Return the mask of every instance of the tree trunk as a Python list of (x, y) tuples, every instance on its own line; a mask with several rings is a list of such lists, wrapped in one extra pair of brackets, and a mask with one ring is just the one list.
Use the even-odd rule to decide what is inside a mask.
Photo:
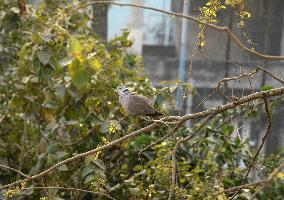
[(108, 6), (106, 5), (93, 5), (93, 27), (94, 31), (98, 37), (99, 37), (103, 40), (106, 40), (107, 38), (107, 16)]

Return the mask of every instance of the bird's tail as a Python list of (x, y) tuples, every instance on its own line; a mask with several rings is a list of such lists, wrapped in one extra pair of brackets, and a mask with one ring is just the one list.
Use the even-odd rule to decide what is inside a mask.
[(164, 115), (160, 112), (156, 110), (155, 109), (155, 113), (153, 114), (147, 114), (147, 116), (153, 117), (162, 116)]

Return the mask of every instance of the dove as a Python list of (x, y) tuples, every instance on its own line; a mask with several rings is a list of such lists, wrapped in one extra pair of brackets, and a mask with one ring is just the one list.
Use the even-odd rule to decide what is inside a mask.
[(156, 110), (155, 109), (151, 103), (151, 102), (147, 97), (140, 95), (136, 93), (130, 92), (126, 86), (122, 85), (117, 87), (117, 91), (119, 95), (119, 101), (125, 111), (128, 115), (135, 116), (161, 116), (162, 114)]

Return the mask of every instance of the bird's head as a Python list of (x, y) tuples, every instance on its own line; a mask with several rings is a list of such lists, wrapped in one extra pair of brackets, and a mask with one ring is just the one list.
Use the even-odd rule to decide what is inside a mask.
[(117, 87), (117, 91), (119, 94), (120, 95), (124, 94), (129, 92), (128, 88), (126, 86), (122, 85), (121, 85)]

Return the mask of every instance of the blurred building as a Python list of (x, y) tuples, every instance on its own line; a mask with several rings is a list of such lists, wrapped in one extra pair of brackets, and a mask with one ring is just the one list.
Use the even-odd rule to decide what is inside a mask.
[[(249, 69), (253, 69), (258, 65), (264, 67), (280, 77), (284, 78), (284, 61), (267, 61), (245, 52), (235, 44), (227, 34), (210, 28), (205, 28), (206, 44), (200, 51), (196, 46), (197, 42), (197, 36), (200, 30), (195, 22), (187, 21), (188, 29), (186, 30), (187, 42), (185, 48), (186, 52), (184, 61), (180, 61), (182, 27), (184, 24), (181, 18), (175, 17), (162, 13), (139, 8), (114, 6), (110, 6), (108, 10), (108, 28), (107, 37), (110, 39), (120, 34), (120, 30), (124, 27), (130, 28), (131, 36), (134, 41), (134, 45), (130, 51), (136, 54), (142, 55), (145, 66), (145, 75), (150, 78), (155, 86), (162, 86), (161, 81), (168, 81), (177, 80), (179, 76), (179, 68), (182, 62), (185, 62), (185, 71), (183, 75), (188, 82), (193, 85), (197, 92), (195, 96), (187, 98), (188, 100), (183, 101), (183, 105), (180, 110), (180, 114), (199, 111), (219, 105), (228, 100), (219, 94), (214, 94), (200, 106), (197, 109), (197, 105), (206, 97), (213, 92), (219, 80), (225, 77), (237, 76)], [(252, 18), (246, 21), (244, 30), (240, 30), (236, 25), (238, 20), (233, 11), (228, 8), (220, 12), (220, 21), (217, 25), (224, 26), (228, 26), (240, 39), (245, 45), (265, 54), (276, 55), (284, 55), (284, 0), (262, 0), (256, 2), (248, 1), (247, 10), (251, 13)], [(262, 86), (266, 85), (278, 87), (282, 84), (264, 74), (260, 73), (250, 83), (248, 79), (232, 82), (224, 87), (224, 93), (240, 97), (255, 91)], [(270, 152), (281, 146), (284, 146), (284, 105), (277, 101), (277, 108), (273, 112), (273, 127), (266, 146), (266, 152)], [(262, 135), (264, 134), (267, 121), (265, 114), (261, 114), (256, 119), (248, 121), (239, 119), (235, 121), (236, 127), (236, 131), (244, 137), (250, 137), (255, 141), (255, 145), (258, 145)], [(118, 2), (125, 3), (134, 3), (179, 13), (183, 12), (184, 4), (183, 0), (124, 0)], [(190, 0), (187, 12), (192, 16), (198, 17), (199, 13), (198, 7), (203, 6), (205, 1), (198, 1)]]

